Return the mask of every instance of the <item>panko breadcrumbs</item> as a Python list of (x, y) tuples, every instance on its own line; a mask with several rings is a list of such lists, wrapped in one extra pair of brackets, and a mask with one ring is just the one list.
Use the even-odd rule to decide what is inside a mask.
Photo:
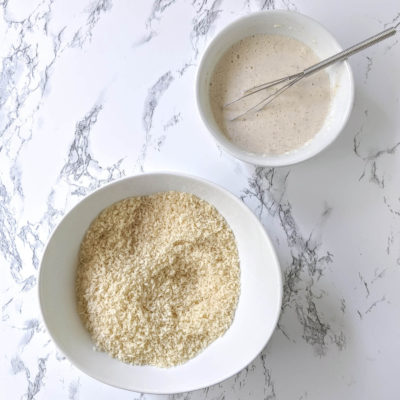
[(103, 210), (90, 226), (81, 244), (76, 281), (76, 290), (78, 311), (97, 348), (124, 362), (140, 365), (150, 365), (169, 367), (186, 362), (223, 334), (232, 323), (240, 291), (240, 273), (238, 253), (233, 233), (225, 220), (214, 207), (192, 194), (170, 191), (147, 196), (127, 198)]

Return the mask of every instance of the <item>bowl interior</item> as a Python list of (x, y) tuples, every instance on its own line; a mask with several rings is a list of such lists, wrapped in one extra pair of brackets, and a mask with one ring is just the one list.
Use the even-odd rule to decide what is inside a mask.
[[(44, 252), (39, 277), (39, 297), (43, 318), (50, 334), (58, 347), (76, 366), (89, 375), (101, 381), (119, 387), (140, 392), (161, 393), (172, 393), (193, 390), (211, 385), (227, 378), (245, 367), (263, 348), (273, 332), (280, 312), (282, 289), (280, 268), (273, 248), (261, 224), (243, 203), (230, 193), (213, 184), (191, 177), (173, 174), (149, 174), (127, 178), (104, 187), (84, 199), (67, 214), (55, 230)], [(145, 195), (168, 190), (191, 192), (213, 204), (226, 219), (235, 234), (239, 251), (241, 270), (241, 293), (233, 324), (223, 337), (218, 339), (199, 355), (183, 365), (168, 369), (127, 365), (103, 353), (94, 351), (92, 342), (76, 311), (74, 284), (77, 260), (80, 243), (89, 225), (101, 210), (115, 202), (130, 196)]]
[(326, 58), (342, 50), (342, 49), (332, 35), (316, 21), (299, 13), (286, 11), (269, 11), (251, 14), (234, 22), (221, 31), (211, 42), (203, 55), (198, 71), (196, 86), (197, 101), (200, 114), (208, 129), (223, 148), (239, 159), (258, 165), (274, 166), (287, 165), (302, 161), (313, 156), (331, 143), (337, 136), (345, 125), (352, 108), (354, 91), (352, 73), (347, 62), (338, 63), (326, 69), (330, 78), (332, 98), (330, 110), (325, 122), (313, 140), (296, 150), (280, 155), (259, 155), (247, 152), (237, 147), (222, 133), (214, 119), (209, 100), (209, 85), (214, 69), (222, 54), (238, 41), (243, 38), (255, 34), (274, 34), (292, 37), (306, 44), (322, 59)]

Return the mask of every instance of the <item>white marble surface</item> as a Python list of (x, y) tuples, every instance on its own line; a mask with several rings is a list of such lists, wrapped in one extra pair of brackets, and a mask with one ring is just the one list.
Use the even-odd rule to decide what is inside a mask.
[[(297, 10), (316, 18), (335, 34), (344, 47), (377, 32), (400, 19), (399, 0), (361, 0), (326, 2), (316, 0), (178, 1), (120, 1), (2, 0), (0, 10), (0, 260), (1, 268), (0, 399), (246, 399), (395, 399), (400, 397), (400, 184), (400, 35), (351, 59), (356, 81), (356, 102), (350, 121), (334, 145), (318, 157), (291, 168), (263, 169), (243, 165), (220, 151), (206, 131), (197, 114), (194, 97), (194, 78), (199, 58), (207, 42), (230, 21), (253, 10), (279, 8)], [(159, 170), (176, 170), (202, 176), (231, 190), (257, 213), (276, 245), (285, 278), (284, 302), (279, 326), (264, 352), (242, 372), (219, 385), (196, 392), (173, 396), (139, 395), (107, 386), (82, 374), (58, 352), (48, 335), (39, 316), (36, 286), (39, 260), (52, 228), (79, 199), (105, 183), (130, 174)]]

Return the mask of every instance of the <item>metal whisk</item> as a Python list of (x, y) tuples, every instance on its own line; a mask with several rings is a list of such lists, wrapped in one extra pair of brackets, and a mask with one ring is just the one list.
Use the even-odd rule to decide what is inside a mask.
[(397, 33), (397, 29), (400, 25), (400, 21), (398, 24), (379, 33), (328, 58), (298, 73), (291, 75), (266, 83), (256, 86), (245, 91), (242, 96), (224, 105), (225, 108), (245, 98), (263, 90), (285, 83), (284, 85), (277, 89), (273, 93), (262, 100), (255, 105), (244, 112), (231, 119), (231, 121), (236, 120), (253, 111), (260, 111), (288, 89), (304, 78), (309, 76), (339, 61), (342, 61), (355, 54), (371, 46), (396, 34)]

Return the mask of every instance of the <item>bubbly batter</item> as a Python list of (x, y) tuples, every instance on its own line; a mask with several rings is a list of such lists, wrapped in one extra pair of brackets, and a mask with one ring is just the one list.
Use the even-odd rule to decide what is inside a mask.
[(252, 112), (232, 122), (232, 118), (242, 113), (273, 92), (269, 90), (264, 90), (224, 109), (223, 105), (241, 96), (244, 90), (300, 71), (320, 61), (312, 49), (296, 39), (279, 35), (259, 34), (244, 38), (232, 46), (217, 63), (210, 82), (210, 100), (214, 116), (219, 127), (232, 142), (249, 152), (261, 154), (282, 154), (299, 148), (312, 139), (321, 128), (328, 113), (331, 99), (329, 74), (323, 70), (302, 80), (289, 89), (259, 112)]

